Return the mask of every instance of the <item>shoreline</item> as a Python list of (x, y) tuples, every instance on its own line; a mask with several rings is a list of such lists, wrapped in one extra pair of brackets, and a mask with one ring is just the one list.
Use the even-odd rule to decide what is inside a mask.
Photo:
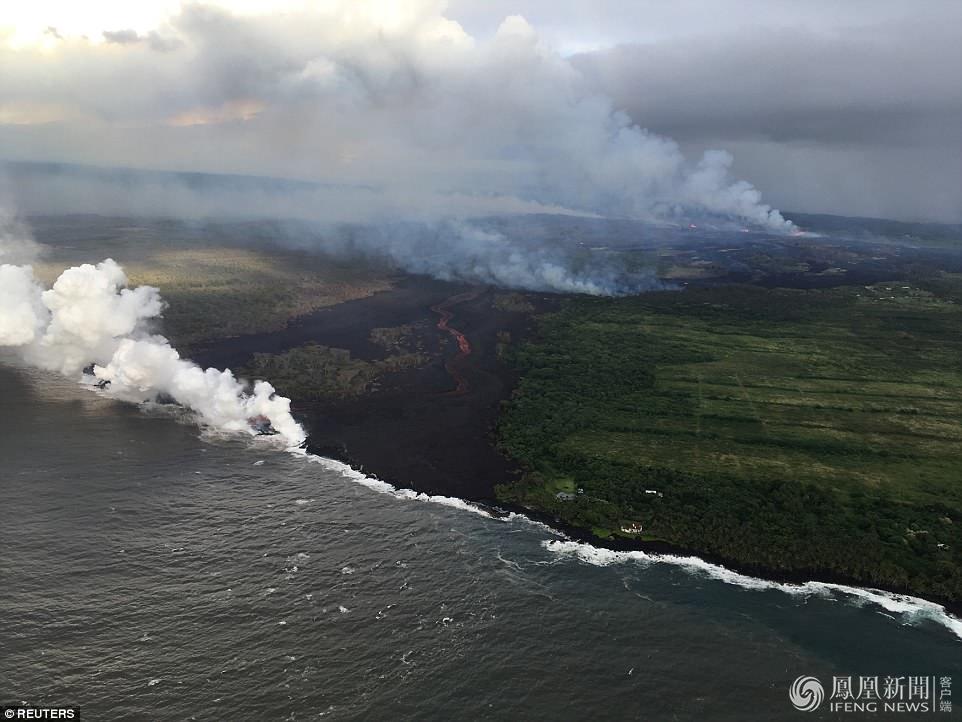
[[(497, 358), (495, 335), (509, 327), (515, 343), (530, 330), (531, 313), (498, 313), (491, 308), (492, 289), (409, 277), (390, 290), (293, 319), (286, 330), (206, 345), (204, 363), (234, 362), (265, 344), (272, 350), (291, 347), (309, 338), (323, 345), (335, 341), (365, 358), (370, 350), (367, 335), (371, 327), (403, 322), (421, 326), (426, 340), (434, 338), (433, 360), (422, 369), (395, 374), (384, 390), (354, 398), (317, 402), (292, 398), (296, 413), (308, 432), (306, 452), (345, 465), (371, 479), (417, 493), (456, 498), (502, 514), (519, 513), (573, 540), (605, 550), (696, 558), (735, 573), (778, 584), (801, 585), (812, 581), (912, 597), (943, 606), (949, 613), (962, 618), (962, 601), (922, 596), (905, 587), (873, 585), (845, 575), (817, 569), (790, 571), (773, 569), (666, 542), (599, 538), (588, 529), (567, 525), (549, 513), (496, 500), (493, 487), (515, 479), (522, 473), (518, 463), (505, 457), (497, 447), (493, 431), (502, 402), (509, 398), (517, 380), (515, 374)], [(555, 305), (557, 297), (550, 294), (529, 294), (540, 312)], [(441, 308), (445, 328), (439, 326), (438, 317)]]
[[(962, 606), (947, 600), (925, 597), (906, 589), (897, 589), (883, 585), (867, 586), (851, 578), (824, 572), (781, 572), (757, 566), (740, 564), (712, 555), (662, 542), (645, 542), (634, 540), (605, 540), (577, 527), (572, 527), (534, 509), (487, 500), (468, 500), (445, 495), (431, 495), (410, 485), (396, 485), (360, 470), (342, 460), (314, 454), (305, 450), (305, 456), (341, 472), (348, 478), (381, 493), (386, 493), (403, 500), (416, 500), (444, 505), (478, 514), (493, 520), (504, 521), (519, 517), (550, 532), (560, 538), (541, 542), (546, 549), (563, 554), (573, 553), (586, 563), (607, 566), (608, 562), (592, 562), (568, 548), (558, 549), (555, 545), (583, 545), (589, 549), (609, 551), (620, 554), (643, 553), (651, 562), (669, 564), (683, 568), (692, 575), (701, 573), (717, 582), (737, 586), (749, 591), (778, 591), (788, 594), (818, 595), (821, 587), (830, 592), (837, 592), (862, 599), (867, 603), (887, 609), (883, 600), (914, 606), (915, 610), (889, 610), (901, 614), (923, 614), (928, 610), (945, 616), (943, 620), (932, 619), (962, 640)], [(757, 581), (758, 585), (746, 584), (746, 580)], [(928, 604), (938, 609), (927, 610)]]
[(588, 530), (568, 525), (545, 513), (516, 505), (496, 502), (496, 506), (508, 512), (520, 513), (576, 541), (598, 548), (618, 552), (640, 552), (659, 556), (692, 557), (738, 574), (777, 584), (802, 585), (809, 583), (819, 583), (837, 585), (869, 591), (875, 590), (896, 595), (910, 597), (943, 606), (948, 613), (962, 620), (962, 602), (936, 597), (924, 596), (910, 589), (880, 584), (870, 585), (853, 577), (828, 571), (814, 569), (794, 571), (777, 570), (759, 565), (746, 564), (722, 556), (661, 541), (647, 541), (627, 539), (605, 539), (594, 535)]

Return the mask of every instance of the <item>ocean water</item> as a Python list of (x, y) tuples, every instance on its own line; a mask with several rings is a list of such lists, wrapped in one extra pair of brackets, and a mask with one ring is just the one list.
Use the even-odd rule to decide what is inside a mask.
[(400, 492), (332, 463), (273, 450), (263, 443), (208, 438), (182, 419), (121, 404), (38, 372), (0, 368), (0, 704), (67, 705), (81, 709), (82, 719), (505, 719), (798, 719), (787, 692), (798, 675), (818, 676), (829, 688), (832, 675), (952, 675), (962, 697), (962, 627), (936, 607), (879, 596), (857, 596), (823, 585), (798, 588), (767, 584), (691, 560), (616, 554), (567, 541), (521, 517), (500, 518), (469, 505)]

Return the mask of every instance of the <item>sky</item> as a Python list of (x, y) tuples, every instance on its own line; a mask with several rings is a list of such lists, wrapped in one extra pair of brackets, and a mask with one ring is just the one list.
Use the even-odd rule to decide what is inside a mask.
[[(962, 4), (954, 0), (739, 0), (313, 0), (241, 0), (229, 2), (0, 0), (0, 159), (262, 175), (319, 181), (340, 187), (336, 193), (284, 198), (282, 212), (361, 218), (402, 212), (423, 215), (542, 211), (666, 218), (713, 214), (775, 229), (785, 225), (775, 209), (962, 223)], [(31, 200), (99, 210), (111, 189), (62, 185), (36, 192)], [(164, 188), (162, 194), (174, 209), (196, 201), (181, 189)]]

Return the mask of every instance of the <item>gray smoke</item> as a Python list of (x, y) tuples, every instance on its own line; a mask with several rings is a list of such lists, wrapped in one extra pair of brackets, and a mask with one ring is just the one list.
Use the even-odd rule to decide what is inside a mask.
[[(649, 224), (573, 214), (564, 209), (501, 198), (473, 199), (472, 212), (460, 215), (438, 203), (430, 206), (387, 198), (374, 189), (343, 186), (327, 186), (256, 177), (143, 172), (56, 165), (15, 164), (8, 166), (18, 181), (14, 184), (20, 206), (38, 214), (51, 203), (64, 214), (83, 213), (93, 208), (112, 216), (175, 217), (202, 237), (208, 233), (227, 242), (264, 243), (349, 258), (363, 257), (410, 272), (446, 279), (532, 290), (599, 295), (622, 295), (666, 287), (648, 269), (626, 269), (623, 255), (587, 248), (629, 242), (635, 245), (662, 238), (665, 233), (688, 227), (689, 218), (723, 230), (745, 230), (744, 224), (709, 214), (676, 219), (674, 223)], [(452, 205), (466, 202), (463, 197), (448, 197)], [(237, 234), (224, 231), (241, 221)]]
[(410, 272), (428, 275), (443, 280), (490, 284), (505, 287), (539, 291), (596, 295), (621, 295), (665, 288), (652, 271), (628, 272), (619, 257), (582, 251), (550, 241), (541, 241), (524, 237), (524, 228), (516, 228), (510, 235), (481, 221), (472, 222), (450, 220), (441, 222), (329, 227), (300, 236), (289, 227), (283, 229), (278, 239), (281, 243), (293, 243), (341, 256), (362, 256), (389, 263)]
[[(30, 213), (100, 213), (205, 218), (267, 218), (311, 220), (335, 230), (318, 235), (321, 248), (349, 247), (411, 271), (522, 288), (596, 294), (624, 293), (653, 287), (651, 277), (625, 278), (601, 256), (585, 259), (569, 249), (525, 243), (476, 222), (481, 217), (552, 213), (678, 223), (706, 219), (787, 234), (794, 229), (750, 184), (732, 177), (732, 155), (713, 149), (688, 160), (675, 141), (635, 125), (568, 60), (546, 44), (521, 16), (508, 17), (490, 39), (475, 38), (444, 15), (444, 3), (422, 0), (391, 6), (368, 0), (335, 1), (257, 17), (234, 15), (215, 6), (186, 4), (168, 24), (147, 35), (109, 28), (102, 45), (75, 38), (61, 41), (53, 52), (0, 46), (0, 91), (6, 114), (21, 119), (16, 146), (25, 157), (93, 162), (102, 168), (82, 174), (63, 166), (50, 173), (28, 173), (15, 186), (19, 207)], [(211, 184), (200, 173), (133, 173), (104, 166), (172, 167), (232, 173)]]

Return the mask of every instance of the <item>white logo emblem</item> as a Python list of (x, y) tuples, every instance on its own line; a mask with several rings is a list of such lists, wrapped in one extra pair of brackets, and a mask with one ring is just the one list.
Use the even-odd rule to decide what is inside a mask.
[(803, 711), (813, 711), (819, 707), (824, 697), (824, 690), (819, 680), (814, 677), (808, 676), (799, 676), (791, 686), (789, 694), (790, 700), (796, 709)]

